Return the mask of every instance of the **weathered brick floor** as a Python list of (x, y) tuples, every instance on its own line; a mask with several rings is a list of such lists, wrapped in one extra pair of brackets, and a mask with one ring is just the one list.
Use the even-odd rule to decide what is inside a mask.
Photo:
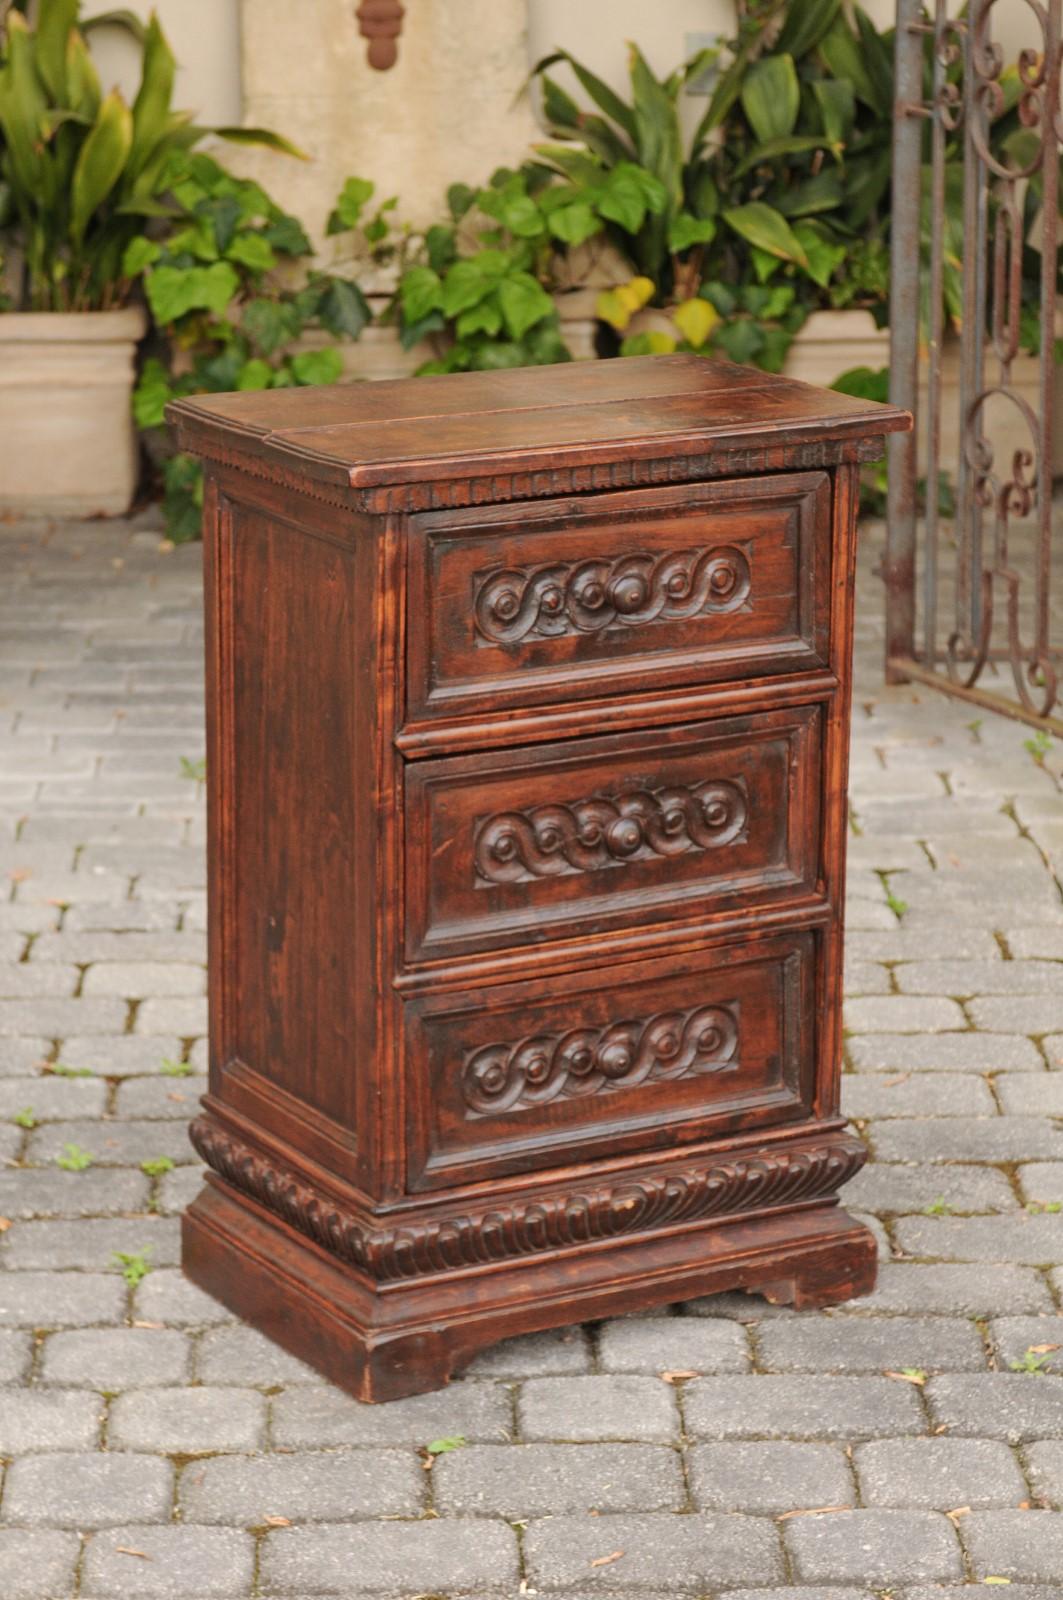
[[(1063, 1026), (1063, 809), (1056, 755), (1041, 766), (1023, 744), (1030, 732), (919, 691), (882, 689), (879, 672), (880, 598), (864, 560), (855, 723), (846, 1103), (874, 1157), (849, 1192), (853, 1207), (874, 1216), (885, 1262), (876, 1294), (835, 1314), (797, 1316), (736, 1295), (497, 1348), (447, 1392), (375, 1409), (356, 1406), (183, 1283), (177, 1268), (177, 1214), (198, 1183), (184, 1125), (204, 1084), (203, 814), (193, 763), (202, 755), (198, 549), (163, 552), (148, 525), (0, 530), (2, 883), (0, 941), (0, 1214), (11, 1221), (0, 1243), (0, 1596), (5, 1600), (130, 1597), (344, 1596), (690, 1595), (720, 1600), (931, 1600), (1010, 1579), (1010, 1600), (1058, 1600), (1063, 1593)], [(431, 1440), (461, 1433), (468, 1442), (423, 1471), (419, 1450)], [(149, 1266), (136, 1288), (122, 1281), (115, 1251)], [(658, 1375), (674, 1369), (702, 1374), (673, 1384)]]

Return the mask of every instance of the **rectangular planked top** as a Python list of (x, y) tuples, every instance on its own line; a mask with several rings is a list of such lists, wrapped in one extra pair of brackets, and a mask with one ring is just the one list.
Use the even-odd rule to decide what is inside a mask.
[(532, 473), (627, 459), (667, 459), (695, 448), (706, 451), (867, 440), (912, 426), (907, 412), (750, 368), (691, 355), (669, 355), (316, 387), (188, 397), (166, 408), (183, 448), (205, 455), (250, 462), (257, 459), (344, 490), (430, 482), (457, 474), (482, 479), (498, 472)]

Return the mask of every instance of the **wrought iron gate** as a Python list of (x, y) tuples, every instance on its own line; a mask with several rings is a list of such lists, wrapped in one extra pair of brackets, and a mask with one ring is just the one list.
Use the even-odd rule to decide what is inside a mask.
[[(1063, 735), (1063, 657), (1051, 633), (1063, 634), (1063, 581), (1052, 607), (1053, 452), (1063, 419), (1056, 416), (1056, 344), (1059, 207), (1061, 19), (1063, 0), (1022, 0), (1032, 38), (1010, 73), (992, 34), (998, 0), (970, 0), (963, 17), (949, 17), (947, 0), (897, 0), (891, 282), (891, 399), (916, 413), (916, 432), (890, 439), (888, 531), (884, 571), (887, 599), (887, 677), (893, 682), (915, 679)], [(946, 363), (959, 356), (958, 443), (951, 450), (943, 444)], [(944, 470), (955, 480), (955, 513), (946, 519), (939, 505), (939, 476)], [(1019, 374), (1032, 365), (1022, 346), (1039, 343), (1041, 357), (1034, 385)], [(960, 327), (950, 350), (950, 325)]]

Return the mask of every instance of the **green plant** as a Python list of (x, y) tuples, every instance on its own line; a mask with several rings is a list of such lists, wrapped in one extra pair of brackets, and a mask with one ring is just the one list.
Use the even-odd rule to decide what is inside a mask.
[(83, 1171), (92, 1165), (94, 1159), (92, 1154), (75, 1143), (65, 1143), (63, 1147), (63, 1154), (56, 1158), (56, 1164), (62, 1169), (72, 1171)]
[(185, 1077), (193, 1074), (194, 1069), (191, 1063), (186, 1061), (178, 1061), (171, 1058), (163, 1057), (160, 1070), (163, 1075), (174, 1077)]
[[(197, 151), (174, 160), (165, 181), (174, 216), (160, 234), (157, 226), (131, 240), (123, 256), (123, 270), (132, 281), (140, 279), (158, 336), (158, 349), (144, 363), (134, 397), (134, 416), (141, 430), (160, 429), (168, 402), (188, 394), (333, 383), (343, 374), (338, 341), (357, 338), (371, 317), (369, 307), (356, 281), (334, 274), (308, 270), (313, 250), (300, 222), (277, 205), (257, 182), (232, 175), (211, 156)], [(203, 479), (197, 462), (181, 453), (162, 459), (167, 534), (177, 543), (199, 536)], [(338, 202), (351, 220), (351, 179)], [(306, 335), (323, 336), (324, 343), (307, 342)]]
[(1046, 758), (1053, 748), (1053, 739), (1044, 729), (1038, 729), (1030, 738), (1023, 741), (1024, 747), (1031, 756), (1035, 764), (1043, 767)]
[(69, 1078), (93, 1077), (95, 1075), (92, 1069), (87, 1067), (73, 1067), (60, 1062), (56, 1062), (48, 1065), (46, 1069), (49, 1074)]
[(886, 896), (886, 902), (888, 907), (900, 921), (909, 909), (908, 903), (901, 898), (895, 895), (892, 890), (887, 889)]
[(160, 1157), (147, 1159), (140, 1163), (141, 1171), (150, 1177), (159, 1177), (174, 1169), (175, 1162), (165, 1155)]
[(1049, 1363), (1049, 1355), (1045, 1353), (1038, 1353), (1035, 1347), (1030, 1347), (1020, 1359), (1014, 1359), (1009, 1362), (1009, 1369), (1014, 1372), (1040, 1375), (1044, 1375)]
[[(80, 24), (80, 0), (41, 0), (35, 27), (17, 10), (8, 11), (0, 53), (0, 247), (18, 246), (24, 260), (23, 279), (14, 301), (36, 311), (86, 311), (125, 305), (133, 291), (133, 275), (124, 267), (125, 252), (146, 219), (167, 214), (164, 197), (174, 159), (185, 156), (207, 131), (194, 125), (189, 114), (172, 110), (174, 58), (154, 14), (145, 28), (135, 28), (142, 52), (141, 83), (131, 108), (116, 88), (104, 96)], [(215, 129), (221, 136), (298, 153), (285, 141), (260, 129)]]
[(953, 1208), (945, 1199), (943, 1196), (937, 1196), (934, 1201), (927, 1205), (924, 1209), (924, 1214), (934, 1216), (952, 1214)]
[(111, 1258), (121, 1269), (123, 1278), (130, 1288), (135, 1288), (151, 1270), (149, 1259), (152, 1253), (152, 1246), (147, 1246), (136, 1252), (114, 1251)]
[(34, 1129), (37, 1125), (37, 1120), (31, 1107), (26, 1107), (17, 1112), (12, 1119), (16, 1125), (25, 1129)]
[[(770, 0), (745, 14), (708, 108), (684, 151), (678, 120), (678, 97), (685, 80), (705, 65), (705, 52), (662, 81), (655, 78), (634, 46), (631, 50), (631, 99), (624, 100), (564, 52), (539, 62), (544, 110), (554, 132), (585, 147), (541, 147), (540, 158), (585, 184), (632, 162), (658, 182), (666, 201), (613, 221), (611, 235), (641, 276), (652, 279), (656, 304), (683, 303), (701, 294), (717, 315), (702, 344), (678, 337), (673, 348), (696, 348), (777, 371), (808, 312), (818, 306), (867, 305), (884, 319), (888, 282), (886, 222), (893, 94), (890, 36), (879, 34), (859, 7), (842, 8), (839, 0), (810, 0), (798, 7)], [(568, 63), (598, 112), (583, 111), (547, 74), (560, 59)], [(624, 343), (625, 354), (665, 348), (667, 335)], [(603, 298), (602, 315), (623, 331)]]
[(467, 1441), (463, 1435), (454, 1435), (436, 1439), (430, 1442), (424, 1447), (427, 1454), (432, 1457), (451, 1452), (457, 1449), (464, 1447)]
[(601, 221), (577, 185), (554, 183), (546, 172), (529, 167), (518, 172), (500, 168), (480, 190), (458, 183), (448, 191), (449, 220), (427, 229), (419, 254), (403, 271), (391, 314), (397, 319), (403, 344), (408, 349), (429, 335), (438, 336), (441, 354), (418, 369), (423, 372), (447, 372), (555, 363), (571, 357), (561, 338), (557, 314), (547, 286), (554, 285), (560, 244), (582, 242), (601, 229)]
[(189, 758), (185, 756), (180, 756), (180, 777), (199, 783), (206, 781), (206, 758)]

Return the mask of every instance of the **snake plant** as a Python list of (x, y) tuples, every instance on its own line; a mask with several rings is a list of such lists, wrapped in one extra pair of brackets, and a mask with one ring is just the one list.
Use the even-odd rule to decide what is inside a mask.
[[(175, 60), (155, 15), (138, 31), (142, 52), (141, 84), (131, 107), (116, 88), (104, 94), (80, 24), (80, 0), (41, 0), (35, 27), (18, 8), (7, 11), (0, 49), (0, 250), (22, 264), (13, 307), (42, 311), (87, 311), (121, 307), (134, 289), (121, 268), (126, 247), (150, 218), (168, 216), (166, 195), (174, 180), (175, 164), (209, 131), (234, 139), (299, 153), (278, 136), (256, 129), (204, 129), (194, 125), (191, 114), (171, 108)], [(134, 25), (135, 19), (116, 12), (108, 19)]]

